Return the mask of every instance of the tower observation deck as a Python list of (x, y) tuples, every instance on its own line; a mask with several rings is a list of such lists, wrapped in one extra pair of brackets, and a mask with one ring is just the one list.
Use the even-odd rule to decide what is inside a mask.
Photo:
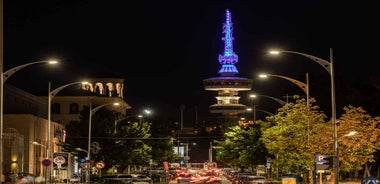
[(233, 42), (231, 14), (230, 14), (229, 10), (226, 10), (226, 21), (223, 25), (223, 29), (224, 37), (222, 38), (225, 44), (224, 51), (223, 55), (219, 55), (218, 59), (221, 66), (219, 71), (220, 77), (214, 77), (202, 80), (206, 91), (218, 91), (216, 98), (217, 102), (209, 107), (211, 113), (217, 113), (226, 118), (235, 116), (241, 114), (246, 113), (247, 106), (239, 103), (240, 96), (238, 96), (238, 91), (246, 91), (251, 90), (252, 83), (252, 79), (245, 78), (236, 76), (239, 72), (234, 64), (238, 62), (238, 56), (234, 53), (233, 48)]

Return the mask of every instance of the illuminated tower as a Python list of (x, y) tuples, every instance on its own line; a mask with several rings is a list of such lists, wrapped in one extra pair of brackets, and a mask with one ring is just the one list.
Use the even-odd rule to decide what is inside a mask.
[(215, 113), (220, 114), (219, 118), (223, 121), (224, 126), (232, 124), (237, 124), (237, 115), (245, 113), (247, 108), (245, 105), (239, 103), (240, 96), (238, 96), (238, 91), (246, 91), (251, 90), (252, 80), (250, 79), (235, 76), (239, 73), (235, 65), (238, 61), (238, 57), (233, 51), (233, 42), (231, 14), (230, 14), (229, 10), (226, 10), (226, 21), (223, 25), (223, 29), (224, 37), (222, 38), (225, 44), (224, 51), (223, 55), (219, 55), (218, 59), (221, 66), (219, 72), (220, 76), (206, 79), (202, 81), (206, 90), (213, 91), (217, 91), (218, 95), (216, 96), (217, 102), (209, 107), (211, 113)]

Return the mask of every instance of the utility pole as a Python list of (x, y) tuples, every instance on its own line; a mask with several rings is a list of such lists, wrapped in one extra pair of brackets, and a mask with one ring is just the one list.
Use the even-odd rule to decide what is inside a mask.
[(213, 162), (212, 155), (212, 151), (213, 147), (212, 142), (210, 142), (209, 155), (209, 161), (210, 163)]

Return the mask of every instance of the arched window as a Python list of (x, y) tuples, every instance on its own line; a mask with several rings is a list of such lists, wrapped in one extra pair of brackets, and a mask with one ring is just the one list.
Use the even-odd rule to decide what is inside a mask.
[(51, 112), (54, 114), (60, 114), (60, 104), (58, 103), (53, 103), (51, 106)]

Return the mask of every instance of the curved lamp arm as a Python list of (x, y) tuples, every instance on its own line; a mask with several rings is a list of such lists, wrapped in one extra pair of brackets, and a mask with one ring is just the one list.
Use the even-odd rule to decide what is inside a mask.
[(70, 83), (59, 87), (51, 91), (50, 90), (49, 96), (50, 94), (50, 98), (53, 98), (58, 92), (67, 87), (71, 85), (78, 84), (86, 84), (89, 82), (72, 82), (74, 83)]
[(261, 96), (272, 99), (273, 100), (277, 102), (282, 105), (285, 105), (287, 102), (284, 101), (274, 97), (263, 95), (251, 94), (250, 96), (251, 98), (255, 98), (257, 96)]
[(282, 78), (291, 82), (300, 87), (306, 94), (308, 93), (307, 90), (308, 85), (307, 84), (292, 78), (280, 75), (268, 74), (260, 74), (259, 77), (264, 78), (268, 76), (279, 77), (277, 78)]
[(332, 68), (331, 63), (326, 60), (320, 58), (309, 54), (294, 51), (280, 50), (274, 50), (269, 52), (270, 54), (277, 55), (281, 53), (291, 53), (303, 56), (308, 58), (318, 63), (319, 64), (328, 71), (331, 76), (331, 74)]
[(32, 62), (17, 66), (8, 70), (4, 72), (3, 71), (4, 80), (3, 78), (3, 83), (11, 76), (16, 72), (21, 69), (26, 67), (30, 65), (42, 63), (55, 64), (59, 63), (58, 62), (54, 60), (44, 60), (40, 61)]

